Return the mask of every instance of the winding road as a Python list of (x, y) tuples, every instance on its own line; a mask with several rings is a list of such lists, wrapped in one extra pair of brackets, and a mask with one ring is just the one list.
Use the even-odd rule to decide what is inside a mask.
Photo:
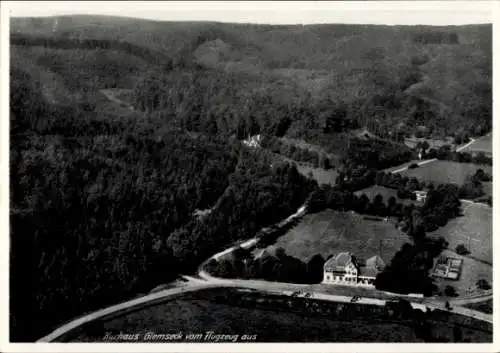
[[(476, 140), (471, 138), (469, 142), (461, 146), (456, 148), (456, 152), (460, 152), (468, 147), (473, 144)], [(436, 158), (434, 158), (415, 163), (419, 166), (425, 165), (439, 160)], [(399, 173), (404, 171), (408, 169), (408, 168), (411, 163), (409, 163), (409, 164), (405, 166), (395, 170), (391, 171), (392, 174)]]

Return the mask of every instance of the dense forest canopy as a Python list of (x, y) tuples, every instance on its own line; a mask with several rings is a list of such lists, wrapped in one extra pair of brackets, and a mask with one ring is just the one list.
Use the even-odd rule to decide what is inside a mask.
[[(214, 136), (200, 135), (194, 136), (184, 132), (166, 130), (160, 135), (146, 126), (122, 124), (76, 109), (66, 109), (62, 115), (57, 108), (47, 104), (28, 75), (12, 70), (11, 83), (11, 202), (12, 266), (11, 287), (18, 295), (12, 297), (12, 314), (16, 318), (12, 333), (13, 340), (34, 339), (63, 321), (87, 311), (117, 302), (172, 279), (182, 271), (189, 272), (215, 251), (232, 241), (250, 236), (264, 224), (271, 224), (293, 211), (304, 201), (314, 184), (299, 174), (295, 167), (287, 164), (270, 167), (269, 159), (264, 155), (247, 152), (238, 141), (227, 141)], [(196, 209), (211, 209), (210, 215), (200, 221), (192, 215)]]
[[(336, 25), (282, 26), (205, 23), (171, 23), (100, 16), (67, 16), (48, 18), (11, 19), (10, 121), (11, 239), (11, 291), (11, 340), (32, 341), (65, 321), (89, 311), (124, 300), (195, 269), (202, 261), (235, 240), (248, 238), (264, 226), (272, 224), (296, 210), (318, 186), (298, 172), (296, 165), (286, 162), (277, 163), (272, 151), (325, 168), (337, 168), (339, 175), (337, 187), (352, 191), (374, 184), (377, 170), (413, 159), (413, 152), (402, 144), (403, 137), (416, 133), (437, 137), (461, 134), (478, 135), (491, 130), (491, 26), (427, 27)], [(270, 150), (247, 148), (240, 140), (260, 133)], [(130, 107), (121, 106), (105, 95), (104, 89), (128, 92)], [(282, 142), (301, 140), (313, 147), (314, 153)], [(431, 213), (421, 213), (419, 222), (439, 222)], [(203, 217), (194, 216), (198, 210), (207, 211)], [(449, 209), (434, 210), (448, 216)]]
[(150, 67), (162, 73), (169, 67), (190, 69), (196, 66), (219, 69), (219, 82), (227, 85), (227, 75), (234, 76), (232, 87), (235, 93), (248, 90), (248, 82), (257, 82), (264, 96), (277, 96), (281, 93), (287, 104), (302, 102), (312, 95), (314, 101), (326, 100), (331, 109), (343, 108), (348, 119), (375, 130), (377, 134), (389, 134), (397, 124), (404, 123), (407, 131), (424, 124), (435, 134), (450, 133), (484, 124), (485, 131), (491, 128), (491, 74), (492, 70), (491, 25), (434, 27), (424, 26), (328, 25), (284, 26), (209, 23), (175, 23), (100, 16), (73, 16), (36, 19), (11, 19), (14, 43), (20, 45), (45, 38), (47, 48), (65, 48), (70, 43), (86, 48), (93, 42), (96, 47), (111, 48), (146, 59)]

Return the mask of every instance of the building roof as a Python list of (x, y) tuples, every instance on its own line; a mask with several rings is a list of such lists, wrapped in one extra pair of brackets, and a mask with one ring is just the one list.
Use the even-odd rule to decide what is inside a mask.
[(385, 263), (380, 256), (376, 255), (375, 255), (366, 260), (366, 265), (365, 263), (366, 268), (373, 268), (380, 271), (386, 266)]
[(342, 272), (345, 270), (345, 266), (350, 262), (354, 262), (354, 260), (352, 254), (348, 252), (340, 252), (325, 262), (324, 267), (325, 270)]
[(360, 267), (358, 275), (364, 277), (370, 277), (375, 278), (379, 272), (376, 268), (371, 267), (367, 267), (363, 266), (364, 267)]
[(255, 254), (254, 257), (255, 260), (260, 259), (262, 259), (272, 257), (276, 258), (276, 257), (273, 251), (268, 249), (268, 248), (258, 250)]

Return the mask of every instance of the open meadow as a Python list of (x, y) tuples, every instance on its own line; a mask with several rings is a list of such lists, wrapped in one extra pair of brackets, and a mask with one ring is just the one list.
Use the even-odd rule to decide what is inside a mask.
[(333, 186), (335, 185), (338, 174), (335, 169), (331, 169), (327, 170), (322, 168), (315, 168), (298, 163), (296, 163), (298, 171), (304, 176), (309, 177), (311, 172), (313, 179), (317, 181), (319, 185), (325, 184)]
[(320, 185), (325, 184), (333, 186), (336, 184), (336, 180), (338, 173), (336, 169), (331, 169), (317, 168), (311, 165), (304, 163), (298, 162), (292, 159), (277, 153), (270, 152), (270, 155), (272, 158), (273, 163), (281, 162), (284, 161), (295, 164), (299, 173), (308, 178), (312, 175), (312, 179), (313, 179)]
[(382, 258), (386, 263), (390, 262), (396, 252), (401, 249), (403, 244), (411, 241), (405, 234), (395, 228), (393, 224), (383, 221), (369, 220), (362, 216), (353, 212), (341, 212), (326, 210), (318, 213), (306, 215), (301, 222), (276, 241), (274, 247), (283, 247), (288, 255), (299, 258), (307, 263), (315, 254), (321, 254), (325, 259), (330, 255), (343, 251), (351, 251), (357, 258), (364, 259), (380, 253)]
[(493, 260), (493, 241), (492, 236), (493, 232), (492, 223), (492, 209), (487, 206), (462, 202), (463, 216), (450, 220), (445, 226), (440, 228), (433, 232), (429, 233), (429, 236), (442, 237), (448, 241), (450, 249), (454, 250), (458, 244), (463, 244), (469, 249), (469, 236), (470, 238), (470, 256), (491, 264)]
[[(463, 215), (450, 221), (443, 227), (429, 234), (431, 236), (442, 237), (448, 241), (449, 245), (449, 249), (443, 253), (463, 259), (462, 272), (458, 281), (454, 281), (442, 279), (436, 279), (436, 283), (442, 288), (447, 285), (453, 285), (460, 295), (468, 295), (477, 293), (479, 291), (476, 284), (479, 279), (484, 279), (491, 283), (492, 277), (493, 248), (492, 209), (487, 206), (462, 202)], [(454, 252), (458, 244), (462, 244), (471, 252), (465, 256), (460, 256)]]
[(465, 149), (464, 148), (463, 152), (483, 152), (488, 155), (492, 155), (492, 143), (493, 145), (492, 139), (492, 135), (491, 133), (487, 135), (477, 139), (477, 140)]
[(427, 181), (431, 181), (438, 184), (443, 183), (453, 183), (458, 185), (462, 185), (468, 176), (474, 174), (478, 169), (482, 169), (487, 173), (491, 175), (492, 173), (492, 167), (487, 165), (480, 165), (469, 163), (461, 163), (439, 160), (434, 162), (426, 164), (414, 169), (409, 169), (401, 172), (402, 175), (409, 177), (415, 177), (420, 180)]

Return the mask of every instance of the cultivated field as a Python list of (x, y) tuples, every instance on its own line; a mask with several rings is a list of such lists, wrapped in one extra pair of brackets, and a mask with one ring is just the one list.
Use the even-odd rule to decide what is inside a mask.
[[(153, 306), (104, 322), (102, 336), (107, 332), (142, 333), (150, 331), (169, 334), (181, 333), (185, 336), (191, 333), (196, 334), (203, 334), (201, 338), (192, 341), (209, 343), (203, 339), (207, 332), (212, 331), (216, 334), (235, 335), (257, 335), (255, 341), (274, 342), (294, 341), (303, 342), (368, 342), (372, 341), (381, 342), (413, 342), (417, 341), (412, 328), (394, 322), (385, 322), (359, 315), (358, 320), (335, 319), (335, 316), (321, 317), (307, 316), (307, 321), (302, 314), (278, 310), (267, 310), (262, 308), (234, 306), (230, 304), (231, 300), (213, 300), (216, 295), (231, 296), (230, 290), (224, 289), (225, 293), (220, 294), (203, 291), (161, 304)], [(93, 339), (84, 333), (73, 341), (92, 341)], [(173, 342), (186, 342), (186, 340), (179, 340)], [(240, 339), (235, 342), (245, 342)]]
[(439, 160), (431, 163), (429, 163), (414, 169), (409, 169), (401, 172), (401, 174), (410, 177), (415, 177), (420, 180), (431, 181), (435, 183), (454, 183), (461, 186), (464, 182), (467, 176), (474, 174), (478, 169), (482, 169), (487, 173), (491, 175), (492, 173), (492, 167), (487, 165), (480, 165), (469, 163), (460, 163), (448, 161), (443, 161)]
[(478, 139), (472, 144), (467, 148), (462, 151), (466, 152), (483, 152), (486, 154), (492, 154), (492, 134), (489, 134)]
[[(173, 338), (171, 342), (216, 342), (205, 338), (207, 333), (211, 331), (217, 335), (239, 335), (233, 339), (226, 339), (221, 342), (245, 342), (242, 335), (255, 336), (246, 342), (395, 342), (423, 342), (416, 337), (411, 321), (383, 318), (383, 307), (364, 305), (327, 302), (317, 302), (322, 314), (314, 314), (303, 309), (305, 303), (312, 303), (312, 300), (296, 299), (275, 295), (271, 296), (259, 293), (252, 293), (226, 289), (215, 289), (196, 292), (177, 299), (157, 304), (104, 321), (94, 332), (81, 332), (70, 341), (77, 342), (90, 342), (102, 339), (105, 333), (115, 334), (122, 333), (138, 334), (139, 341), (145, 342), (144, 334), (148, 332), (159, 334), (181, 334), (183, 338)], [(473, 320), (445, 312), (434, 312), (428, 316), (433, 336), (450, 340), (453, 336), (453, 328), (456, 323), (461, 327), (465, 338), (475, 342), (490, 342), (492, 338), (489, 326)], [(198, 334), (191, 340), (184, 339), (188, 334)]]
[(275, 247), (283, 247), (287, 254), (301, 259), (307, 263), (315, 254), (320, 254), (326, 259), (329, 255), (344, 251), (350, 251), (359, 258), (364, 259), (379, 253), (380, 244), (382, 248), (381, 256), (386, 263), (390, 262), (394, 254), (399, 250), (405, 242), (410, 242), (410, 239), (391, 224), (383, 221), (367, 220), (363, 216), (350, 212), (341, 212), (326, 210), (318, 213), (307, 215), (299, 224), (277, 240)]

